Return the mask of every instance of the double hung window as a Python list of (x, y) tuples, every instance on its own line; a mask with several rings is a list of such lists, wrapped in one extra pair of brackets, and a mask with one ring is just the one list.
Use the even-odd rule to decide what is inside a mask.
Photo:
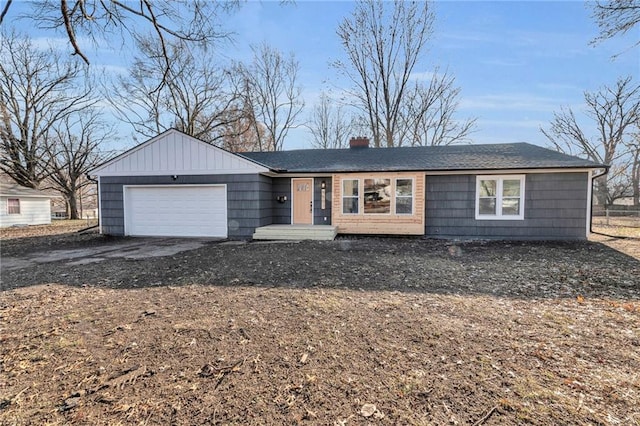
[(505, 175), (503, 176), (477, 176), (476, 195), (476, 219), (507, 219), (520, 220), (524, 219), (524, 197), (525, 175)]
[(395, 180), (395, 213), (399, 215), (402, 214), (409, 214), (409, 215), (413, 213), (413, 179), (399, 179), (401, 178)]
[(20, 199), (13, 199), (9, 198), (11, 199), (7, 199), (7, 214), (11, 215), (12, 214), (20, 214)]
[(346, 179), (342, 181), (342, 210), (343, 214), (359, 214), (359, 179)]

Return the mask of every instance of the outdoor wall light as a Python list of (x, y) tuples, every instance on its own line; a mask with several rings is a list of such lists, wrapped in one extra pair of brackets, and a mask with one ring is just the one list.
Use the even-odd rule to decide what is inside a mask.
[(177, 175), (172, 175), (171, 177), (173, 181), (174, 179), (174, 181), (178, 179), (178, 176)]
[(326, 209), (326, 183), (323, 179), (323, 181), (321, 181), (321, 209)]
[(279, 203), (285, 203), (287, 200), (287, 196), (285, 195), (280, 195), (282, 196), (277, 196), (276, 199)]

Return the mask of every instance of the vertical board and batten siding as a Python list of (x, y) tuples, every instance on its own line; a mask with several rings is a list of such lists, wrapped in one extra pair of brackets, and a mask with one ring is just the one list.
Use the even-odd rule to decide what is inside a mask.
[[(339, 233), (354, 234), (423, 235), (425, 228), (425, 201), (424, 173), (412, 172), (387, 173), (382, 172), (334, 174), (332, 180), (333, 193), (332, 212), (332, 225), (337, 226)], [(342, 214), (342, 179), (359, 179), (362, 189), (362, 180), (368, 178), (388, 178), (393, 180), (397, 178), (413, 178), (414, 184), (413, 214), (409, 215), (383, 214), (363, 214), (363, 207), (364, 203), (363, 194), (360, 194), (359, 214)]]
[[(49, 198), (34, 198), (17, 196), (3, 197), (0, 197), (0, 227), (7, 227), (17, 225), (39, 225), (51, 223), (51, 203)], [(8, 214), (7, 199), (20, 199), (20, 214)]]
[(124, 219), (123, 186), (128, 185), (168, 185), (227, 184), (227, 207), (228, 237), (232, 239), (246, 239), (250, 238), (256, 227), (263, 226), (271, 223), (271, 178), (256, 174), (244, 175), (182, 175), (175, 181), (169, 176), (100, 176), (101, 227), (102, 233), (112, 235), (124, 235)]
[(100, 176), (133, 176), (168, 175), (221, 174), (244, 174), (266, 172), (267, 169), (229, 152), (172, 129), (149, 141), (96, 169), (94, 173)]
[(524, 211), (524, 220), (475, 220), (476, 175), (426, 175), (426, 215), (425, 232), (427, 236), (450, 238), (537, 239), (586, 239), (586, 235), (589, 177), (585, 171), (573, 173), (526, 173)]

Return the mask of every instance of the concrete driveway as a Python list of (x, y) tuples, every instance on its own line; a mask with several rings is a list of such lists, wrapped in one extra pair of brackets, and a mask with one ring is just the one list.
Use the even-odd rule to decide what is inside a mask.
[(170, 256), (183, 252), (197, 249), (215, 240), (209, 239), (159, 238), (137, 238), (133, 239), (124, 239), (110, 242), (100, 245), (80, 248), (39, 251), (31, 253), (25, 256), (15, 257), (1, 257), (2, 270), (7, 271), (26, 268), (39, 264), (64, 261), (71, 266), (102, 262), (108, 259), (118, 258), (129, 259), (142, 259), (154, 257)]

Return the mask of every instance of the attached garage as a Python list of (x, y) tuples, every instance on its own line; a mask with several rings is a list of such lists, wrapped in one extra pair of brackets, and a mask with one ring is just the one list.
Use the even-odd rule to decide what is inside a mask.
[(227, 237), (227, 196), (226, 185), (172, 185), (152, 186), (124, 186), (125, 235), (136, 236), (204, 237)]
[(255, 162), (172, 129), (167, 131), (97, 167), (91, 173), (98, 181), (100, 232), (107, 235), (123, 236), (204, 237), (239, 239), (249, 239), (256, 228), (271, 223), (270, 208), (274, 202), (272, 196), (270, 170)]

